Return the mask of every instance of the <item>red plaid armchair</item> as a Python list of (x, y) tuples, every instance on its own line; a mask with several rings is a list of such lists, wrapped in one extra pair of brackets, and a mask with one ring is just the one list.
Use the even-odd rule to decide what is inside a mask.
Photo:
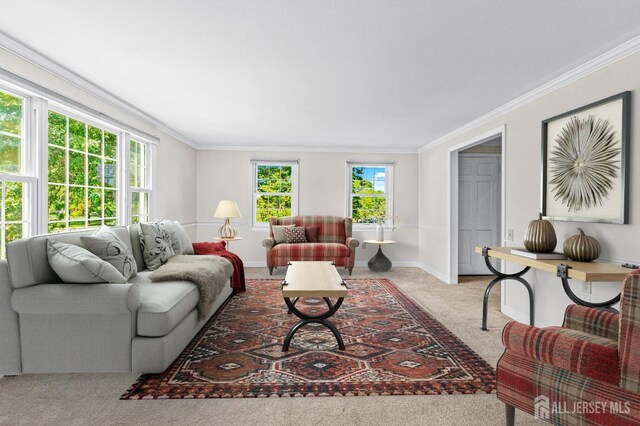
[[(270, 238), (263, 240), (262, 244), (266, 249), (267, 266), (271, 275), (275, 266), (286, 266), (289, 261), (334, 261), (336, 266), (345, 266), (351, 275), (355, 260), (355, 251), (359, 244), (358, 240), (352, 238), (352, 218), (329, 216), (292, 216), (292, 217), (270, 218)], [(313, 242), (289, 244), (285, 243), (276, 244), (272, 230), (273, 225), (292, 225), (306, 227), (318, 227), (317, 242)]]
[(498, 398), (506, 404), (507, 424), (513, 426), (516, 408), (558, 425), (640, 425), (640, 270), (636, 270), (627, 277), (624, 283), (619, 314), (575, 305), (569, 306), (566, 311), (563, 327), (537, 328), (515, 322), (506, 325), (503, 332), (503, 342), (506, 349), (497, 366)]

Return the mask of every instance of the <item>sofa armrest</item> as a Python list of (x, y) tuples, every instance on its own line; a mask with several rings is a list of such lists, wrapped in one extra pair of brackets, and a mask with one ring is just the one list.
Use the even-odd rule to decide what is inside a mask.
[(269, 250), (275, 246), (275, 239), (271, 237), (271, 238), (264, 239), (262, 242), (262, 246)]
[(13, 309), (11, 305), (11, 296), (13, 292), (13, 288), (10, 283), (8, 265), (6, 260), (1, 260), (0, 263), (0, 375), (14, 375), (22, 373), (21, 362), (21, 356), (19, 324), (18, 315)]
[(558, 332), (553, 329), (543, 329), (516, 322), (510, 322), (505, 326), (502, 337), (504, 345), (507, 351), (512, 351), (522, 356), (532, 359), (588, 377), (616, 385), (620, 384), (620, 371), (617, 348), (604, 346)]
[(109, 315), (136, 312), (140, 304), (140, 293), (137, 285), (133, 284), (42, 284), (13, 290), (11, 301), (13, 309), (20, 314), (52, 315), (81, 314)]
[(614, 340), (618, 340), (619, 322), (619, 315), (615, 313), (593, 308), (572, 304), (567, 307), (565, 313), (563, 327), (579, 331)]
[(629, 274), (626, 278), (624, 282), (620, 306), (620, 335), (619, 342), (621, 373), (621, 386), (628, 391), (636, 393), (640, 393), (640, 359), (638, 355), (640, 352), (640, 268)]
[(345, 243), (350, 249), (354, 249), (359, 246), (359, 240), (356, 239), (351, 237), (347, 237)]

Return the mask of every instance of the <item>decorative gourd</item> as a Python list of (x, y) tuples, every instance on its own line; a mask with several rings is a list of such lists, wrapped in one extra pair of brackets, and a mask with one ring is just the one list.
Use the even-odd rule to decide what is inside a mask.
[(542, 219), (542, 214), (539, 212), (539, 219), (530, 221), (527, 228), (524, 239), (524, 246), (529, 251), (539, 253), (550, 253), (555, 249), (557, 242), (555, 231), (551, 222)]
[(570, 259), (582, 262), (591, 262), (599, 257), (601, 249), (599, 242), (593, 237), (585, 235), (584, 231), (580, 228), (577, 228), (580, 234), (569, 237), (563, 244), (563, 252)]

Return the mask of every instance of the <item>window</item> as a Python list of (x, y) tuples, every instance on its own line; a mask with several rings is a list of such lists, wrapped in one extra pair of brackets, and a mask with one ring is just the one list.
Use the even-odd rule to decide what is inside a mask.
[(118, 221), (118, 138), (116, 134), (51, 110), (48, 114), (48, 232), (54, 232), (105, 225), (115, 226)]
[(263, 162), (253, 161), (253, 224), (258, 225), (268, 223), (270, 217), (279, 217), (297, 215), (298, 208), (297, 204), (298, 166), (298, 162)]
[(348, 178), (349, 197), (348, 202), (348, 213), (353, 219), (353, 223), (364, 224), (373, 224), (381, 221), (385, 223), (390, 222), (393, 215), (392, 206), (393, 206), (392, 193), (392, 188), (393, 166), (389, 164), (369, 164), (347, 163), (348, 168), (347, 172)]
[(131, 223), (144, 223), (149, 221), (151, 188), (150, 183), (150, 150), (151, 144), (132, 139), (130, 140), (129, 167), (129, 183), (131, 194)]
[(6, 243), (30, 234), (31, 219), (30, 221), (31, 190), (34, 180), (27, 175), (29, 167), (25, 159), (25, 110), (26, 98), (3, 92), (0, 92), (0, 197), (2, 201), (0, 208), (0, 258), (6, 258)]

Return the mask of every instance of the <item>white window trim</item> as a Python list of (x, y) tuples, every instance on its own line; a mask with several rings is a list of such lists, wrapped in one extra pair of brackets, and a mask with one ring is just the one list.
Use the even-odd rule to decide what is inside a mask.
[(285, 161), (281, 160), (277, 161), (263, 160), (251, 160), (251, 227), (257, 229), (265, 229), (269, 227), (269, 222), (256, 222), (256, 215), (257, 211), (256, 206), (259, 193), (257, 191), (257, 170), (258, 166), (292, 166), (292, 193), (276, 193), (270, 195), (291, 195), (291, 216), (298, 216), (299, 207), (298, 203), (299, 197), (299, 161), (295, 160), (289, 160)]
[[(386, 214), (387, 218), (394, 218), (394, 170), (395, 164), (392, 162), (369, 162), (346, 161), (346, 217), (352, 217), (352, 200), (353, 196), (352, 189), (352, 169), (355, 167), (370, 167), (385, 168), (385, 182)], [(353, 222), (353, 229), (369, 229), (374, 228), (378, 225), (371, 223), (359, 223)], [(383, 226), (388, 229), (393, 229), (393, 219), (388, 219)]]

